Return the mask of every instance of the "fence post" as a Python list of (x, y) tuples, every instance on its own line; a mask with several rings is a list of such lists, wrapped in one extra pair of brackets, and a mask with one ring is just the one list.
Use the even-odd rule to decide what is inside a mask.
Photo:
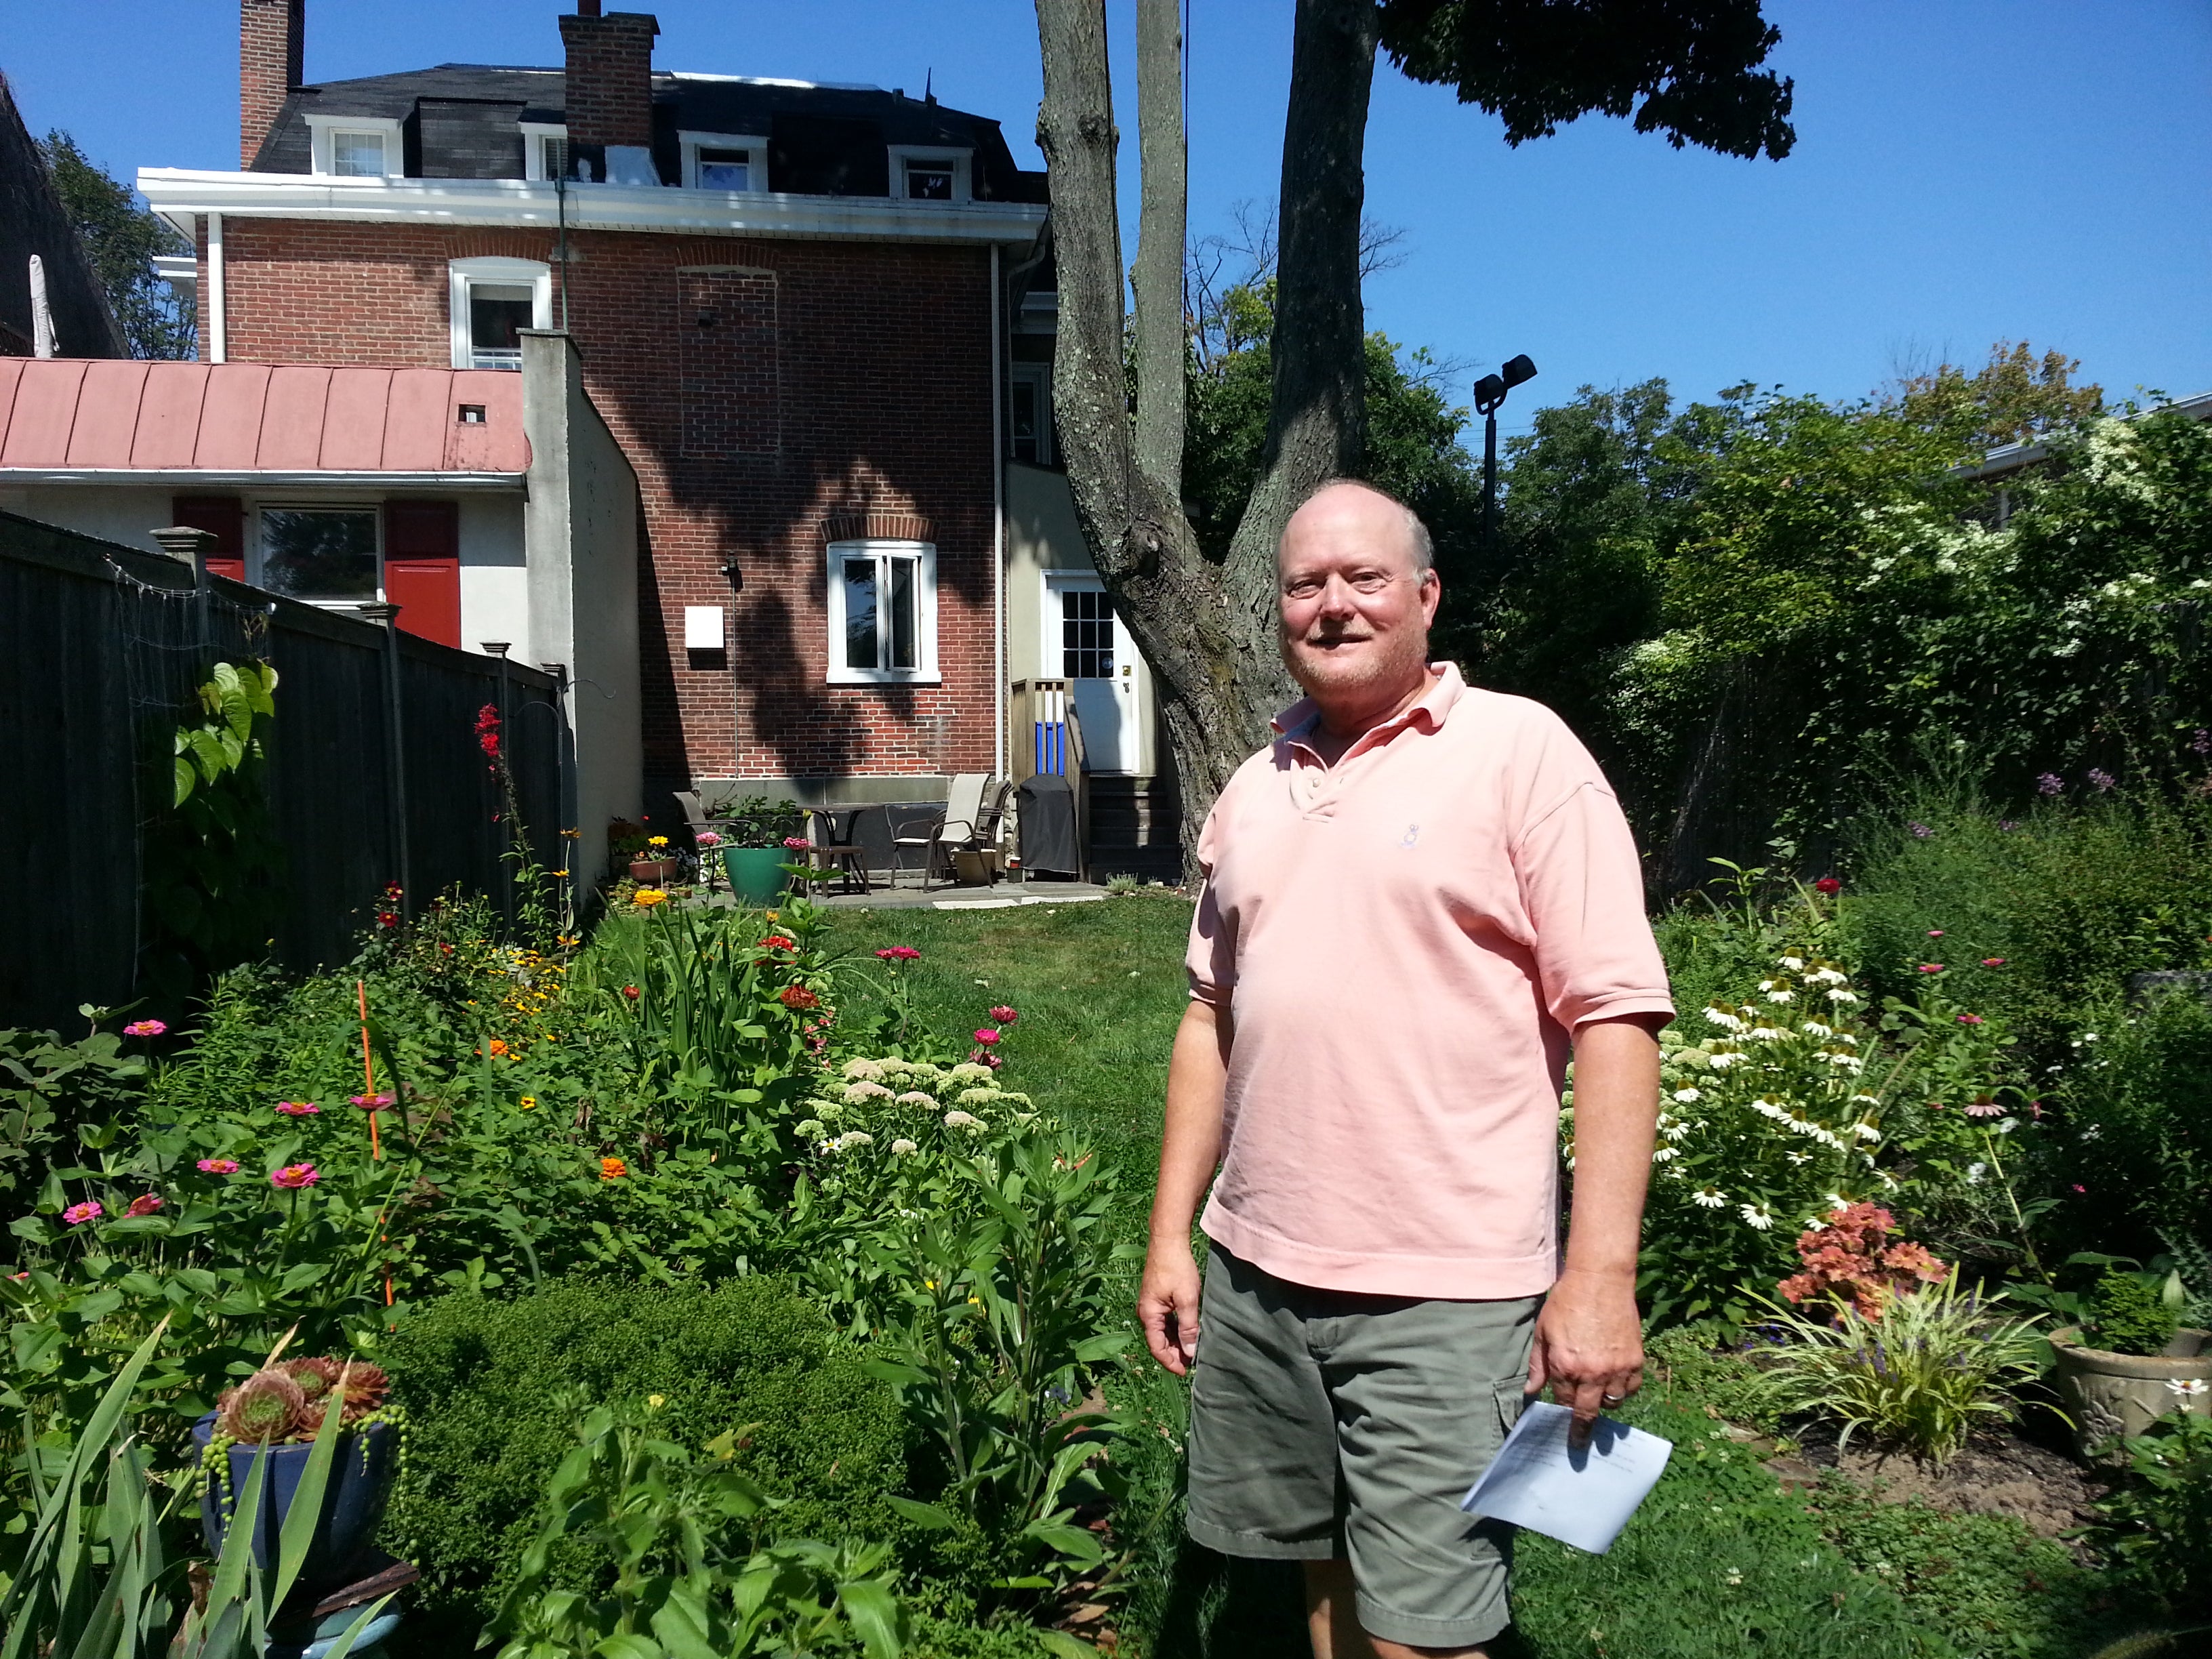
[[(497, 662), (496, 707), (501, 722), (501, 743), (507, 745), (507, 764), (513, 768), (514, 733), (509, 729), (511, 717), (507, 654), (512, 647), (510, 641), (482, 641), (479, 647)], [(500, 826), (501, 878), (501, 886), (502, 917), (511, 933), (514, 920), (514, 872), (507, 867), (509, 855), (514, 850), (514, 826), (503, 799), (497, 817)]]
[(387, 793), (403, 916), (411, 917), (415, 902), (410, 859), (410, 827), (404, 767), (405, 756), (399, 653), (396, 622), (401, 605), (387, 601), (362, 604), (355, 608), (365, 619), (382, 624), (384, 673), (386, 701), (387, 762), (392, 786)]
[[(190, 564), (193, 569), (196, 617), (199, 647), (203, 655), (211, 657), (213, 646), (211, 618), (212, 587), (207, 561), (217, 540), (212, 532), (179, 526), (154, 530), (153, 538), (167, 555)], [(210, 665), (204, 661), (201, 665), (203, 673)]]

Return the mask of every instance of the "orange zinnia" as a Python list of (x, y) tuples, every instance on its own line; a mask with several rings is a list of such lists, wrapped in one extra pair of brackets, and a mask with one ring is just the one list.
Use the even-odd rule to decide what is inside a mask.
[(489, 1040), (487, 1045), (488, 1053), (494, 1057), (504, 1056), (507, 1052), (508, 1046), (504, 1040), (495, 1038)]
[(612, 1181), (624, 1177), (628, 1173), (627, 1165), (622, 1158), (614, 1157), (605, 1157), (600, 1161), (600, 1176), (603, 1181)]

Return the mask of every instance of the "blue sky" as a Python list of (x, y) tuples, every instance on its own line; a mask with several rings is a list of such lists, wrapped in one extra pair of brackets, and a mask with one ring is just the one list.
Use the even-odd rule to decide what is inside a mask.
[[(1534, 356), (1542, 375), (1507, 408), (1507, 428), (1585, 382), (1607, 386), (1659, 375), (1694, 397), (1746, 380), (1840, 398), (1863, 394), (1912, 362), (1979, 360), (1999, 337), (2064, 349), (2112, 392), (2212, 391), (2212, 125), (2203, 118), (2212, 74), (2212, 9), (2199, 0), (1948, 0), (1936, 5), (1899, 0), (1769, 0), (1784, 39), (1773, 64), (1796, 80), (1797, 149), (1780, 164), (1681, 151), (1601, 118), (1510, 151), (1494, 119), (1380, 70), (1367, 143), (1370, 215), (1406, 232), (1406, 263), (1370, 283), (1369, 325), (1480, 370), (1519, 350)], [(0, 0), (0, 63), (33, 131), (61, 125), (118, 175), (144, 165), (236, 165), (236, 9), (225, 0), (102, 0), (95, 7)], [(1031, 136), (1039, 83), (1033, 9), (1025, 0), (819, 0), (780, 7), (722, 0), (661, 0), (659, 67), (872, 82), (920, 93), (927, 73), (946, 103), (999, 118), (1024, 165), (1041, 166)], [(1276, 186), (1291, 39), (1285, 0), (1192, 0), (1192, 234), (1226, 230), (1236, 204), (1271, 200)], [(324, 81), (451, 61), (558, 64), (560, 47), (551, 0), (308, 0), (307, 77)], [(1125, 105), (1133, 92), (1129, 0), (1109, 0)], [(1131, 117), (1124, 173), (1135, 171)]]

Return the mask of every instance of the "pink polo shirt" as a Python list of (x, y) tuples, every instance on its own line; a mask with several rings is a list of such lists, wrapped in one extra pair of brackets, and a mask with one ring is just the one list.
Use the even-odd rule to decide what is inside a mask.
[(1512, 1298), (1546, 1291), (1557, 1276), (1559, 1101), (1571, 1030), (1590, 1018), (1673, 1014), (1664, 969), (1644, 914), (1638, 852), (1600, 768), (1559, 718), (1537, 702), (1466, 686), (1455, 665), (1443, 663), (1422, 702), (1361, 738), (1332, 769), (1303, 741), (1318, 719), (1309, 700), (1277, 719), (1278, 740), (1241, 766), (1216, 802), (1199, 842), (1206, 882), (1194, 919), (1187, 961), (1193, 995), (1219, 1008), (1231, 1023), (1222, 1163), (1200, 1224), (1220, 1245), (1280, 1279), (1320, 1288), (1429, 1298)]

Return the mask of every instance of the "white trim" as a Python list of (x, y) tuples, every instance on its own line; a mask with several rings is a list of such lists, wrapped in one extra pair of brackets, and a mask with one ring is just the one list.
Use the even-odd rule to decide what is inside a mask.
[[(1030, 246), (1048, 214), (1046, 204), (993, 201), (931, 202), (898, 198), (680, 191), (658, 187), (571, 184), (567, 188), (567, 224), (572, 230), (699, 231), (793, 238)], [(556, 228), (560, 218), (559, 188), (553, 183), (511, 179), (312, 179), (304, 175), (143, 168), (136, 181), (152, 209), (175, 222), (196, 213), (227, 213), (251, 217)]]
[(544, 143), (547, 138), (567, 142), (568, 131), (564, 125), (520, 122), (518, 125), (523, 137), (526, 180), (536, 182), (551, 182), (552, 177), (545, 169)]
[(522, 492), (526, 476), (523, 472), (392, 471), (228, 470), (0, 467), (0, 485), (159, 485), (195, 487), (388, 489)]
[(198, 280), (198, 262), (196, 255), (156, 255), (152, 262), (157, 277), (174, 289), (196, 289)]
[[(304, 116), (311, 133), (311, 165), (314, 177), (336, 178), (333, 134), (338, 131), (372, 133), (383, 139), (384, 178), (404, 178), (404, 137), (401, 121), (396, 118), (313, 113)], [(371, 179), (376, 175), (344, 175), (350, 180)]]
[(207, 311), (205, 319), (208, 359), (213, 363), (227, 362), (227, 312), (222, 215), (219, 212), (208, 213), (207, 246), (208, 276)]
[[(833, 684), (907, 684), (939, 683), (937, 550), (933, 543), (884, 538), (858, 538), (830, 543), (825, 550), (826, 613), (828, 653), (827, 683)], [(843, 664), (845, 621), (841, 561), (848, 556), (868, 554), (912, 556), (917, 560), (916, 666), (912, 669), (849, 667)]]
[[(527, 285), (532, 289), (532, 327), (540, 330), (551, 327), (551, 267), (545, 262), (507, 257), (484, 256), (449, 261), (449, 329), (452, 367), (458, 370), (488, 366), (477, 363), (470, 322), (469, 289), (474, 283)], [(514, 368), (520, 369), (519, 354)]]
[(1003, 424), (1001, 357), (1001, 287), (1000, 249), (994, 244), (989, 253), (993, 451), (993, 508), (994, 774), (1004, 778), (1007, 774), (1008, 743), (1006, 698), (1008, 691), (1004, 490), (1006, 445)]
[(681, 186), (690, 191), (702, 188), (698, 180), (698, 153), (701, 149), (732, 149), (747, 151), (747, 187), (744, 192), (723, 192), (730, 195), (766, 193), (768, 141), (764, 137), (684, 131), (678, 132)]
[[(910, 162), (949, 166), (952, 172), (952, 203), (972, 203), (972, 149), (945, 147), (893, 145), (889, 147), (890, 190), (894, 200), (912, 200), (906, 189), (906, 165)], [(946, 204), (937, 201), (929, 204), (942, 207)]]

